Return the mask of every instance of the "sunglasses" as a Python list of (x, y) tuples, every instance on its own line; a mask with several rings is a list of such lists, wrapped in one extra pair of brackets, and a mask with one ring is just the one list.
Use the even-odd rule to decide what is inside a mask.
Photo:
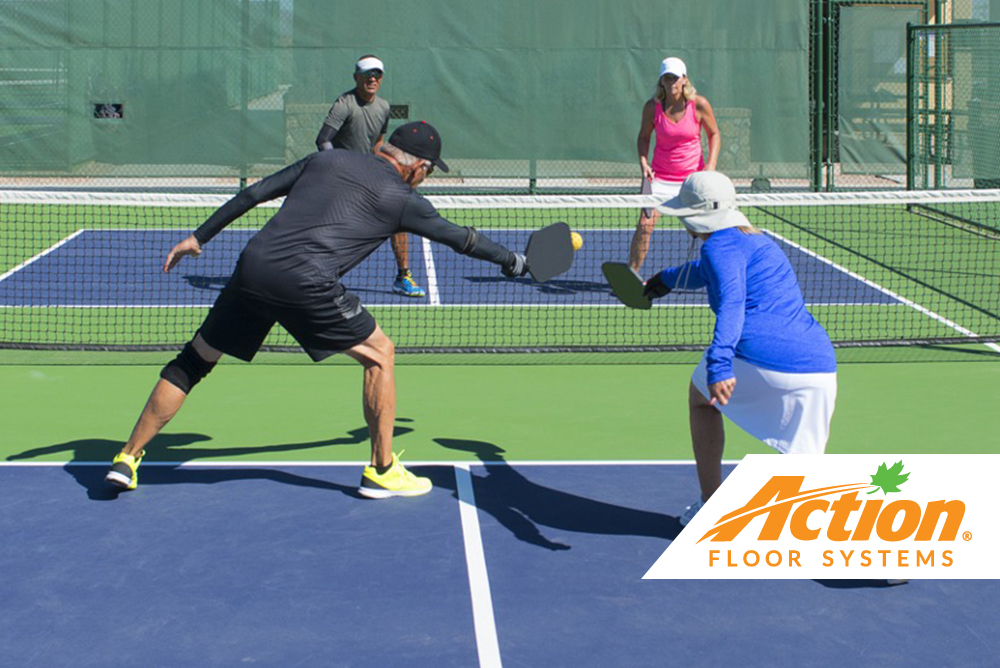
[(368, 71), (357, 73), (364, 79), (373, 79), (380, 80), (383, 76), (383, 72), (379, 70), (368, 70)]
[(434, 171), (434, 165), (429, 163), (425, 163), (424, 166), (425, 172), (425, 176), (429, 177)]

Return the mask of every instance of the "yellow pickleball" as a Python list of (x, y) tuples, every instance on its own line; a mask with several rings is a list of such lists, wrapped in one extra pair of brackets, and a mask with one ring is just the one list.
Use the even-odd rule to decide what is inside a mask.
[(578, 251), (583, 245), (583, 239), (581, 235), (576, 232), (571, 232), (571, 241), (574, 251)]

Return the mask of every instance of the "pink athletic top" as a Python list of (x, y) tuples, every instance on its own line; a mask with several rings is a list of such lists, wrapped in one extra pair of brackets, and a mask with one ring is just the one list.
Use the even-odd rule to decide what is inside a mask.
[(670, 120), (663, 111), (661, 102), (657, 100), (655, 106), (654, 127), (656, 139), (651, 167), (657, 180), (675, 182), (683, 182), (687, 176), (694, 172), (703, 170), (705, 165), (701, 146), (701, 126), (697, 118), (694, 100), (688, 101), (682, 118), (676, 123)]

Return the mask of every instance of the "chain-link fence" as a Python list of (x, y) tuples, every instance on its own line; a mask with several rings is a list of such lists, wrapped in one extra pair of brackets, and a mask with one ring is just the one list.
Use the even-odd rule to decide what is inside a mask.
[(1000, 48), (1000, 23), (969, 23), (942, 26), (912, 25), (907, 36), (910, 67), (909, 101), (912, 119), (909, 136), (909, 186), (917, 188), (1000, 188)]

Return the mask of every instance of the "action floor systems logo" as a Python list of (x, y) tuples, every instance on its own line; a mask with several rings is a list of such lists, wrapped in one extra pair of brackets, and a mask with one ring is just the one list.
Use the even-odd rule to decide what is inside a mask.
[(1000, 455), (804, 455), (796, 456), (748, 455), (646, 574), (645, 579), (717, 578), (722, 579), (856, 578), (861, 579), (970, 578), (1000, 578), (997, 556), (1000, 545), (1000, 504), (991, 490)]

